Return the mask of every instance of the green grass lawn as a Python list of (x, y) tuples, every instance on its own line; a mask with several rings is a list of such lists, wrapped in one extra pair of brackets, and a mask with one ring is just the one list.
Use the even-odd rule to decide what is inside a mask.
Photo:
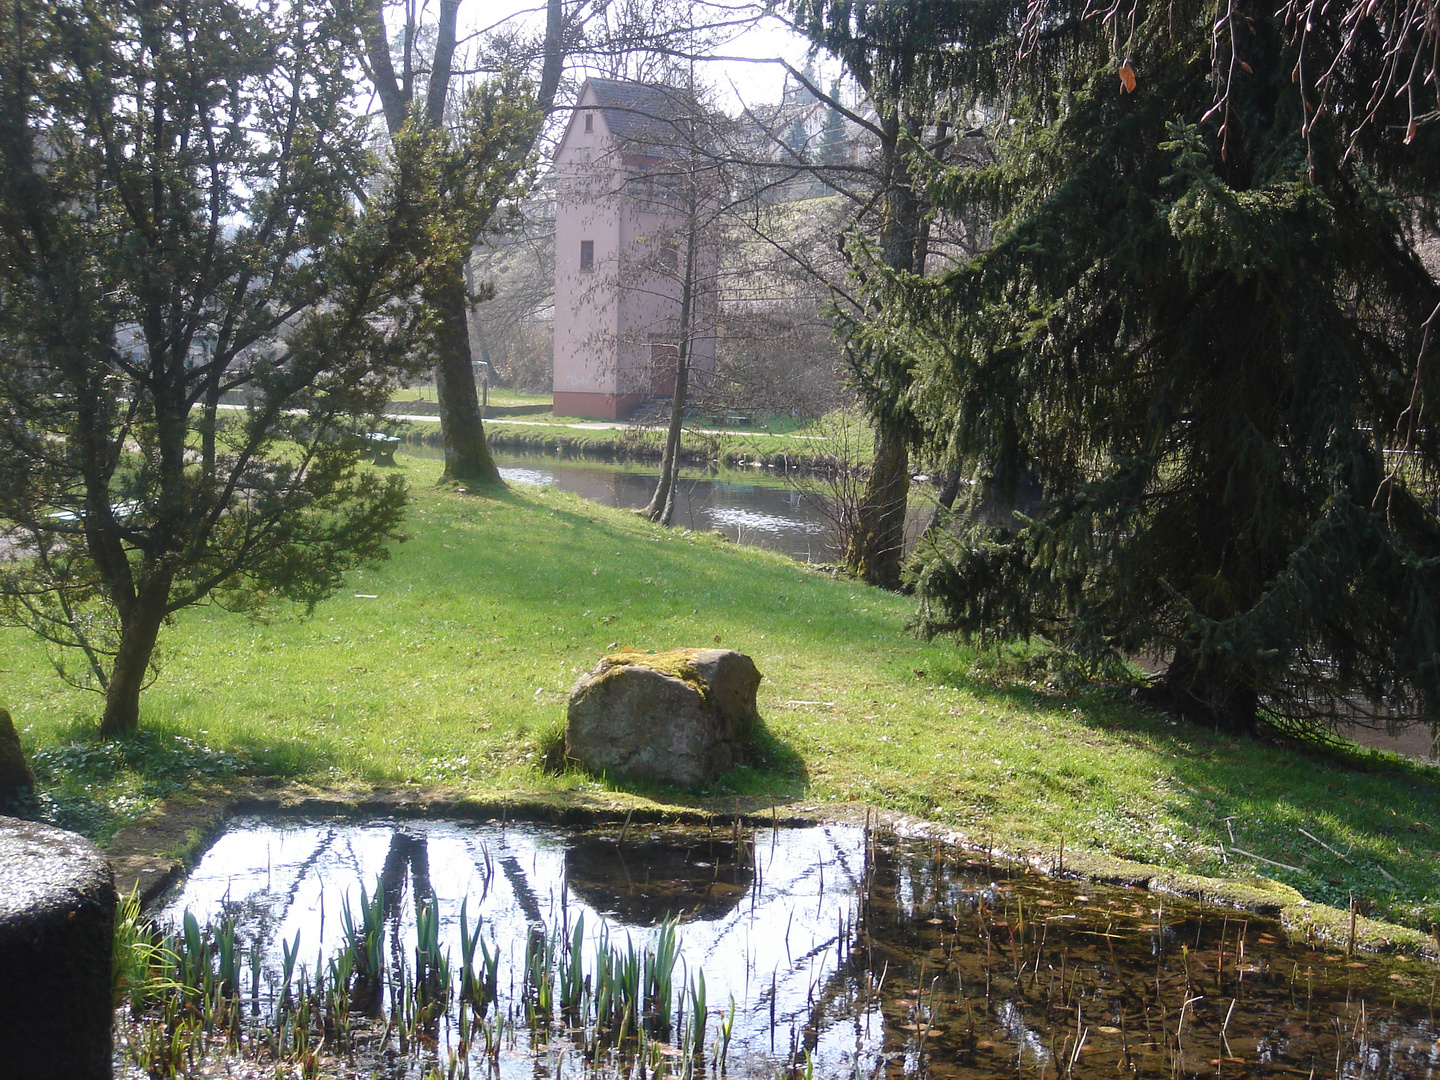
[[(530, 405), (549, 404), (553, 398), (551, 393), (530, 393), (501, 387), (491, 386), (488, 391), (488, 402), (492, 405)], [(411, 401), (438, 402), (436, 388), (432, 385), (419, 385), (417, 386), (398, 389), (392, 393), (391, 400), (396, 402)]]
[[(814, 465), (841, 457), (861, 466), (873, 458), (873, 442), (868, 424), (857, 418), (850, 422), (847, 447), (837, 436), (835, 425), (826, 419), (799, 422), (780, 414), (769, 417), (758, 417), (753, 424), (717, 429), (701, 416), (688, 421), (681, 442), (686, 452), (706, 461), (727, 464), (761, 461), (778, 465)], [(591, 428), (575, 426), (595, 421), (546, 414), (487, 421), (487, 437), (497, 450), (561, 452), (566, 455), (658, 460), (664, 447), (664, 427), (637, 428), (626, 426)], [(400, 430), (409, 435), (425, 438), (438, 432), (438, 418), (407, 420)]]
[[(838, 805), (858, 801), (943, 822), (981, 843), (1042, 853), (1090, 851), (1213, 875), (1261, 874), (1291, 883), (1309, 898), (1344, 905), (1352, 891), (1380, 915), (1425, 927), (1440, 914), (1440, 784), (1436, 769), (1375, 754), (1335, 756), (1216, 736), (1130, 707), (1125, 691), (1093, 689), (1068, 697), (1022, 679), (995, 677), (993, 664), (950, 642), (918, 642), (905, 629), (912, 601), (807, 570), (783, 557), (736, 547), (710, 535), (665, 530), (553, 490), (517, 489), (492, 497), (434, 487), (440, 463), (400, 456), (414, 492), (407, 540), (382, 567), (352, 575), (347, 588), (306, 619), (286, 608), (257, 623), (210, 608), (184, 612), (163, 634), (164, 670), (143, 699), (145, 738), (119, 747), (87, 742), (99, 700), (58, 681), (39, 646), (18, 630), (0, 630), (0, 706), (9, 707), (46, 784), (50, 815), (100, 836), (194, 778), (246, 771), (324, 784), (444, 785), (482, 796), (609, 790), (592, 778), (542, 772), (541, 753), (562, 726), (568, 689), (608, 648), (719, 644), (748, 652), (764, 674), (759, 701), (766, 728), (760, 761), (722, 779), (706, 796), (748, 795)], [(1297, 868), (1289, 871), (1220, 852), (1222, 842)]]

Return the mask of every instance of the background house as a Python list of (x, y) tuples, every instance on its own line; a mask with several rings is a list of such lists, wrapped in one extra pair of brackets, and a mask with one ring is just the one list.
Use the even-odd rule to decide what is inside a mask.
[(713, 369), (716, 251), (703, 217), (711, 198), (697, 191), (696, 125), (703, 122), (693, 98), (674, 88), (591, 78), (585, 82), (555, 157), (556, 205), (555, 233), (554, 410), (556, 414), (619, 419), (647, 401), (673, 393), (687, 241), (699, 244), (690, 279), (696, 300), (688, 336), (692, 369)]

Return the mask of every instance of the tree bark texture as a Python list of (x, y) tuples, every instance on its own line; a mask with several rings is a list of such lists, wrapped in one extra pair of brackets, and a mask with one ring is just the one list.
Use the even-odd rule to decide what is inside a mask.
[(105, 702), (98, 733), (107, 738), (132, 734), (139, 728), (139, 702), (160, 628), (168, 611), (169, 576), (160, 575), (145, 584), (133, 602), (121, 606), (121, 638), (105, 690)]
[[(858, 526), (848, 543), (844, 562), (851, 572), (869, 584), (892, 590), (900, 588), (905, 542), (905, 524), (910, 482), (909, 443), (902, 412), (894, 401), (870, 411), (875, 424), (876, 456), (858, 507)], [(879, 237), (880, 259), (892, 270), (923, 272), (928, 234), (923, 207), (903, 155), (900, 118), (892, 115), (883, 121), (882, 159), (887, 188)], [(878, 357), (877, 381), (886, 383), (897, 397), (907, 377), (893, 356)]]
[(845, 555), (846, 566), (858, 577), (870, 584), (893, 591), (900, 587), (905, 538), (905, 524), (910, 482), (908, 444), (902, 434), (889, 427), (877, 425), (875, 458), (857, 512), (857, 527), (850, 539)]
[(483, 427), (479, 398), (475, 384), (466, 315), (467, 301), (463, 265), (447, 268), (447, 278), (434, 301), (438, 306), (440, 315), (434, 343), (436, 350), (435, 377), (445, 464), (444, 479), (498, 486), (504, 485), (489, 449)]
[(695, 215), (698, 211), (698, 200), (691, 196), (690, 219), (687, 224), (684, 274), (681, 284), (681, 299), (675, 380), (673, 389), (671, 413), (659, 480), (651, 500), (644, 512), (649, 520), (668, 526), (672, 523), (675, 505), (680, 445), (688, 386), (688, 373), (693, 316), (696, 264), (698, 241)]
[(1238, 673), (1211, 659), (1209, 664), (1189, 650), (1178, 649), (1160, 682), (1146, 694), (1152, 703), (1196, 723), (1229, 734), (1253, 734), (1258, 725), (1259, 697), (1254, 688), (1237, 677)]

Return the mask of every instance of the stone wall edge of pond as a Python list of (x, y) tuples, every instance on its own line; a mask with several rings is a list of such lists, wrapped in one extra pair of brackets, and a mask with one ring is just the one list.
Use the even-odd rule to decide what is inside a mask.
[(324, 789), (260, 781), (168, 800), (149, 815), (118, 833), (107, 847), (122, 898), (134, 891), (147, 906), (166, 894), (233, 817), (259, 815), (299, 819), (377, 817), (494, 820), (557, 825), (711, 825), (717, 827), (791, 827), (830, 822), (875, 826), (909, 840), (929, 840), (966, 855), (981, 856), (998, 871), (1024, 868), (1053, 876), (1130, 886), (1280, 918), (1283, 926), (1297, 941), (1374, 953), (1400, 953), (1440, 962), (1440, 936), (1356, 914), (1352, 933), (1352, 913), (1306, 899), (1290, 886), (1260, 876), (1238, 879), (1213, 878), (1099, 854), (1066, 852), (1028, 853), (980, 842), (943, 824), (862, 805), (801, 802), (781, 805), (760, 799), (730, 799), (707, 803), (670, 804), (642, 799), (602, 799), (587, 795), (525, 793), (501, 799), (440, 789)]

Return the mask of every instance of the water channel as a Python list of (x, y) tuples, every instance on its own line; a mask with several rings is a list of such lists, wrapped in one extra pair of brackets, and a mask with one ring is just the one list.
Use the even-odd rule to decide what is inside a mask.
[[(833, 525), (811, 496), (803, 492), (794, 479), (774, 469), (724, 470), (685, 468), (682, 472), (674, 524), (693, 530), (717, 530), (738, 543), (775, 550), (804, 562), (833, 562), (838, 555)], [(658, 470), (650, 467), (596, 463), (543, 455), (501, 454), (495, 454), (502, 476), (511, 483), (554, 487), (612, 507), (637, 508), (648, 504), (658, 478)], [(423, 457), (440, 457), (439, 450), (408, 444), (399, 452)], [(918, 525), (923, 507), (919, 507), (911, 514)]]
[[(489, 1059), (481, 1061), (478, 1035), (461, 1041), (451, 1006), (406, 1058), (373, 1054), (361, 1075), (428, 1076), (461, 1049), (474, 1056), (475, 1073), (506, 1078), (663, 1077), (924, 1077), (1265, 1077), (1432, 1078), (1440, 1074), (1440, 1034), (1433, 1013), (1437, 970), (1424, 961), (1357, 956), (1288, 940), (1275, 919), (1129, 888), (1053, 880), (852, 825), (770, 828), (599, 827), (571, 831), (495, 821), (272, 821), (236, 821), (201, 860), (162, 917), (177, 926), (187, 910), (213, 925), (231, 918), (237, 940), (255, 955), (254, 1012), (273, 1008), (287, 951), (314, 969), (346, 942), (342, 910), (367, 886), (384, 900), (387, 1000), (395, 1000), (406, 969), (416, 971), (416, 905), (439, 917), (435, 939), (454, 965), (460, 964), (462, 904), (496, 963), (495, 996), (485, 1015), (498, 1032)], [(593, 1021), (603, 955), (663, 953), (667, 918), (678, 945), (668, 1026), (646, 1019), (648, 1043), (599, 1045)], [(549, 964), (563, 994), (569, 969), (586, 1002), (566, 1009), (539, 994), (537, 970)], [(371, 1031), (371, 1049), (395, 1026), (393, 1004)], [(702, 971), (706, 1004), (697, 1009), (694, 992)]]

